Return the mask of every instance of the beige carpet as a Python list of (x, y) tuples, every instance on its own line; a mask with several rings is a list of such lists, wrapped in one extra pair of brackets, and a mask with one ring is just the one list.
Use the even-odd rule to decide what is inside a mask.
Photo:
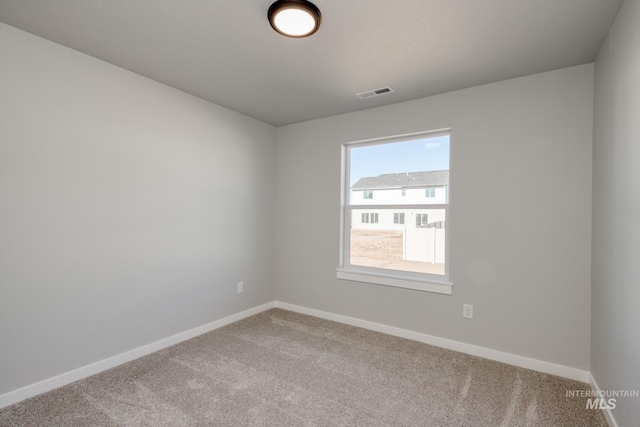
[(105, 372), (0, 410), (0, 426), (388, 426), (607, 426), (601, 411), (586, 408), (586, 399), (566, 396), (566, 390), (588, 389), (588, 385), (415, 342), (278, 309), (273, 309)]

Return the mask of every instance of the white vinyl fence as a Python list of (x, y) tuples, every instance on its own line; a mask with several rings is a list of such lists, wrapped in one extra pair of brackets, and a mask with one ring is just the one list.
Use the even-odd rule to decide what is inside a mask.
[(436, 263), (445, 263), (445, 229), (441, 228), (406, 228), (404, 235), (403, 247), (404, 249), (403, 258), (408, 261), (416, 261)]

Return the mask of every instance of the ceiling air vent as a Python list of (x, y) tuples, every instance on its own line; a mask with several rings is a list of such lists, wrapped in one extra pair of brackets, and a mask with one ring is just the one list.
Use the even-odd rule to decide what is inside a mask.
[(366, 99), (374, 97), (383, 95), (394, 92), (394, 89), (390, 86), (386, 86), (384, 87), (355, 94), (361, 99)]

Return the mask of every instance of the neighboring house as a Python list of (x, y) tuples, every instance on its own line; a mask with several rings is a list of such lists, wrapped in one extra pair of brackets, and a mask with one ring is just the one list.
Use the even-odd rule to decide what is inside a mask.
[[(351, 205), (371, 205), (373, 209), (353, 209), (351, 228), (364, 229), (383, 229), (387, 230), (417, 228), (444, 228), (445, 210), (438, 207), (411, 208), (403, 205), (439, 205), (447, 203), (448, 197), (449, 170), (440, 170), (384, 174), (373, 177), (364, 177), (358, 180), (351, 188)], [(380, 205), (389, 205), (389, 208), (380, 208)]]

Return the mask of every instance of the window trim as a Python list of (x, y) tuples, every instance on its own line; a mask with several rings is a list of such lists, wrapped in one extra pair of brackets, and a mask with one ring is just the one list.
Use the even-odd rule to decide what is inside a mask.
[(441, 129), (435, 131), (419, 132), (390, 137), (384, 137), (350, 142), (342, 144), (341, 169), (340, 241), (339, 260), (339, 266), (336, 270), (338, 279), (362, 282), (380, 285), (424, 291), (448, 295), (452, 295), (453, 282), (450, 277), (450, 232), (445, 232), (445, 272), (444, 276), (362, 266), (354, 266), (349, 264), (349, 234), (351, 227), (351, 210), (356, 209), (396, 209), (400, 208), (445, 209), (445, 220), (447, 224), (447, 231), (450, 227), (450, 217), (451, 201), (449, 196), (451, 188), (451, 182), (448, 183), (447, 200), (445, 204), (373, 205), (351, 205), (350, 196), (351, 192), (350, 183), (350, 149), (354, 147), (360, 147), (413, 140), (448, 135), (451, 142), (451, 129)]
[(436, 293), (448, 295), (452, 295), (453, 283), (448, 281), (439, 282), (433, 279), (423, 280), (417, 278), (407, 279), (406, 277), (397, 275), (373, 272), (368, 272), (357, 270), (353, 270), (342, 268), (336, 269), (338, 279), (361, 282), (393, 287), (403, 288)]

